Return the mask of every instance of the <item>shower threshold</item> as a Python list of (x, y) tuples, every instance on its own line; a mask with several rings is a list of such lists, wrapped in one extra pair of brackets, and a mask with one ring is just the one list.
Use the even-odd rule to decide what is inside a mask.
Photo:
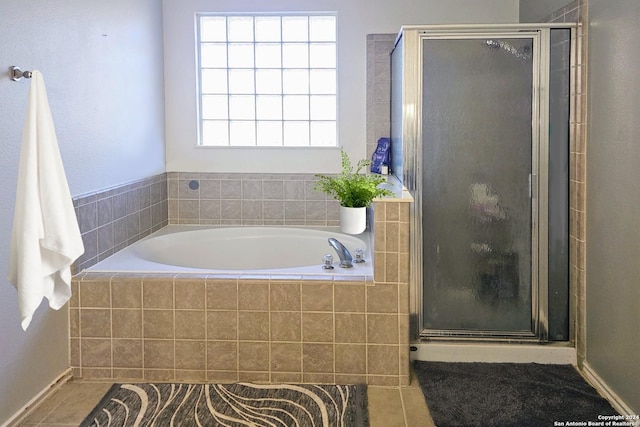
[(518, 342), (511, 341), (497, 342), (424, 342), (411, 342), (412, 350), (410, 354), (411, 360), (451, 362), (475, 362), (498, 363), (529, 363), (552, 364), (566, 364), (577, 365), (576, 349), (568, 342), (548, 343)]

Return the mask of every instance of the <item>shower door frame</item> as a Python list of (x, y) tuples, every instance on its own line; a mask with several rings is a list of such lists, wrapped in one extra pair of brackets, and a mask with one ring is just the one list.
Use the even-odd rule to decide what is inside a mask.
[[(470, 339), (518, 342), (549, 341), (548, 318), (548, 198), (549, 116), (549, 78), (550, 28), (574, 28), (571, 24), (500, 24), (496, 25), (424, 26), (404, 26), (396, 39), (396, 47), (401, 40), (403, 44), (402, 71), (402, 128), (404, 175), (401, 180), (415, 198), (411, 214), (412, 238), (410, 244), (410, 288), (411, 340), (447, 340)], [(531, 176), (530, 185), (531, 211), (531, 333), (515, 331), (428, 330), (424, 328), (423, 284), (422, 175), (423, 171), (421, 166), (423, 140), (422, 129), (423, 40), (444, 39), (475, 39), (482, 40), (492, 38), (527, 38), (533, 41)]]

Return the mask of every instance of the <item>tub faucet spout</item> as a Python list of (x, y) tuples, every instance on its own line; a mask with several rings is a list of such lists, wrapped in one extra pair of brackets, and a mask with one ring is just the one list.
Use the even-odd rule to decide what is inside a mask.
[(330, 245), (334, 248), (338, 255), (340, 260), (339, 266), (343, 268), (353, 268), (352, 260), (352, 256), (345, 246), (336, 239), (334, 238), (329, 238), (328, 241)]

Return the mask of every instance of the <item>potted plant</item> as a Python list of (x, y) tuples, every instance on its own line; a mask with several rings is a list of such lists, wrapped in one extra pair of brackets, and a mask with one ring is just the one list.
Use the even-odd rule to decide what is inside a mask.
[(366, 228), (366, 208), (370, 206), (374, 198), (393, 194), (390, 190), (377, 187), (382, 183), (386, 182), (386, 178), (380, 175), (360, 173), (362, 170), (370, 165), (372, 161), (360, 160), (354, 168), (346, 152), (341, 149), (341, 173), (334, 175), (316, 174), (317, 180), (314, 189), (325, 193), (333, 197), (340, 202), (340, 214), (341, 230), (348, 234), (361, 234)]

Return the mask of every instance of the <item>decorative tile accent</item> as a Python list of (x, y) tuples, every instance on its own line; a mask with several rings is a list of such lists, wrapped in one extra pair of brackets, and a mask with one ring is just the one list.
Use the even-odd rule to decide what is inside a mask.
[(168, 222), (173, 224), (234, 225), (282, 225), (305, 226), (339, 226), (339, 206), (338, 202), (313, 189), (316, 178), (311, 174), (292, 174), (200, 173), (169, 172), (167, 177), (168, 193)]
[(85, 249), (85, 253), (74, 263), (73, 271), (78, 272), (93, 265), (123, 248), (167, 225), (167, 194), (166, 173), (158, 175), (106, 189), (74, 197), (73, 201)]

